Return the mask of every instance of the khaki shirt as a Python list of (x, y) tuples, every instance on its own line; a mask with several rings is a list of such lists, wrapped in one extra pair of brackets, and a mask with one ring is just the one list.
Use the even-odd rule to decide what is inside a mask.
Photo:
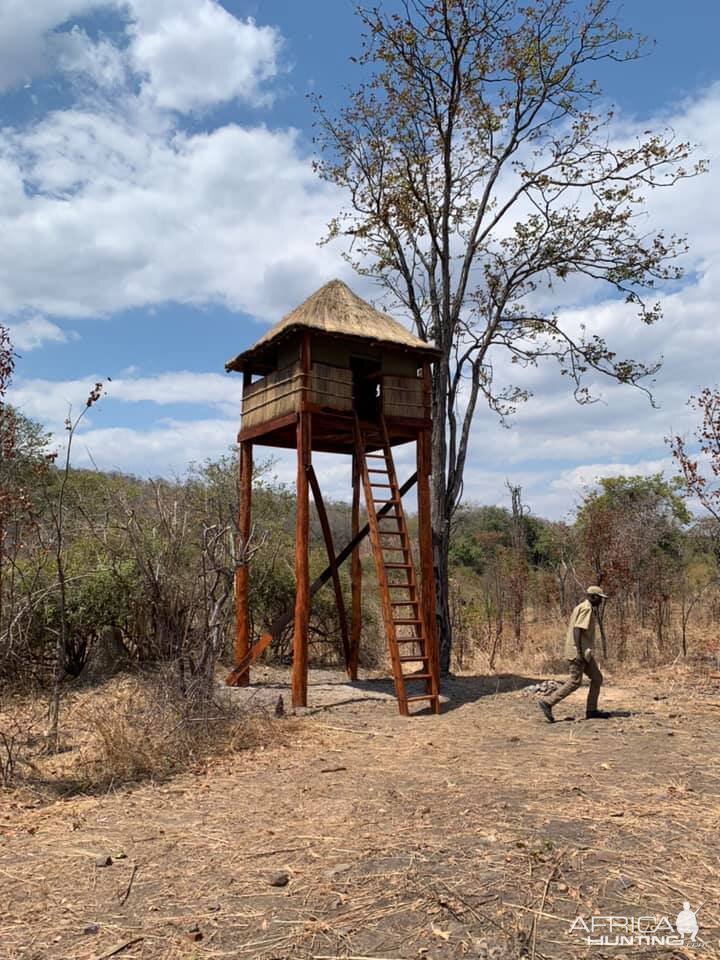
[(597, 620), (595, 612), (589, 600), (586, 599), (576, 606), (571, 615), (566, 636), (565, 649), (565, 657), (569, 660), (577, 659), (578, 654), (574, 639), (574, 629), (579, 628), (584, 631), (581, 644), (583, 654), (588, 649), (594, 650), (595, 628)]

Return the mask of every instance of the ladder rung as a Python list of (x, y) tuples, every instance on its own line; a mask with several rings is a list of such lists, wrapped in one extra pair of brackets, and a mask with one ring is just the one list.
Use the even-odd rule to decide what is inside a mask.
[(432, 676), (428, 673), (415, 673), (413, 674), (403, 674), (403, 678), (405, 681), (416, 680), (425, 680), (432, 679)]
[(408, 662), (429, 661), (429, 656), (422, 654), (417, 655), (406, 655), (398, 657), (399, 662)]
[(370, 481), (370, 486), (374, 488), (383, 488), (392, 489), (392, 484), (387, 484), (374, 482)]
[(404, 589), (415, 590), (415, 584), (387, 584), (388, 588), (393, 589), (399, 588)]
[(423, 694), (425, 695), (420, 695), (408, 697), (405, 698), (407, 703), (425, 700), (433, 700), (437, 699), (437, 694)]
[(423, 642), (423, 637), (401, 637), (396, 639), (395, 643), (402, 644), (412, 643), (419, 644)]
[(395, 619), (394, 617), (393, 621), (395, 625), (413, 625), (422, 624), (422, 620), (418, 619)]
[(367, 471), (369, 473), (381, 474), (387, 476), (388, 476), (388, 471), (386, 470), (382, 470), (378, 469), (368, 468)]
[(400, 502), (399, 499), (393, 498), (386, 500), (385, 499), (373, 498), (373, 503), (390, 504), (396, 504)]
[(391, 601), (390, 606), (409, 606), (411, 605), (416, 606), (419, 601), (417, 600), (409, 600), (405, 601)]
[(382, 454), (374, 454), (366, 453), (365, 456), (366, 459), (381, 459), (385, 460), (386, 458), (384, 453)]
[(385, 569), (412, 569), (412, 564), (406, 563), (384, 562)]

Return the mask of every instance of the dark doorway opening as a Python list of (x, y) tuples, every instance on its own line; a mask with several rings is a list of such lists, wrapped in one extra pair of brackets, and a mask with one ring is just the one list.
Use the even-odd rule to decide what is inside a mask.
[(350, 357), (350, 363), (353, 379), (353, 407), (359, 418), (366, 421), (378, 421), (380, 410), (380, 389), (379, 376), (381, 369), (381, 362), (363, 357)]

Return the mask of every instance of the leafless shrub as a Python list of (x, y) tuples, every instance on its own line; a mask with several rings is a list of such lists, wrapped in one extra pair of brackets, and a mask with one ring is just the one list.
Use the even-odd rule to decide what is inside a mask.
[(88, 762), (88, 779), (93, 782), (122, 782), (161, 777), (196, 765), (222, 753), (250, 748), (282, 736), (281, 728), (290, 726), (286, 721), (282, 724), (256, 710), (251, 714), (240, 709), (229, 700), (193, 701), (172, 682), (173, 671), (147, 679), (132, 679), (122, 683), (112, 703), (100, 702), (90, 706), (89, 719), (96, 733), (99, 750)]
[(24, 771), (34, 766), (31, 757), (32, 748), (36, 738), (34, 733), (39, 721), (38, 715), (26, 707), (18, 707), (0, 716), (0, 786), (5, 789), (14, 786), (21, 777)]

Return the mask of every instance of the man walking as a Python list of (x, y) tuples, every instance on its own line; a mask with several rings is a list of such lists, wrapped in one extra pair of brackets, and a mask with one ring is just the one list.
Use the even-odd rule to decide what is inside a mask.
[(608, 713), (598, 710), (598, 698), (603, 678), (594, 656), (594, 646), (597, 611), (606, 596), (598, 586), (589, 586), (586, 592), (586, 599), (576, 606), (571, 615), (566, 636), (565, 655), (569, 662), (570, 678), (548, 698), (539, 701), (539, 707), (548, 722), (554, 722), (552, 707), (581, 687), (583, 672), (590, 678), (590, 687), (587, 700), (586, 713), (587, 719), (605, 719), (609, 717)]

